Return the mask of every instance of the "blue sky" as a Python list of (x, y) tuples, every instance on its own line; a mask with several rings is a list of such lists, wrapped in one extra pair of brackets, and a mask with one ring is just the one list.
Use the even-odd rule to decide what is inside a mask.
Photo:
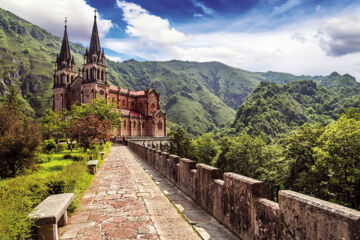
[(200, 61), (219, 61), (232, 66), (252, 71), (277, 71), (288, 72), (299, 75), (326, 75), (334, 71), (344, 74), (349, 73), (360, 79), (360, 1), (348, 0), (241, 0), (234, 1), (226, 0), (24, 0), (20, 1), (0, 0), (0, 7), (10, 11), (58, 36), (62, 36), (64, 17), (68, 17), (69, 40), (85, 45), (89, 44), (94, 8), (99, 12), (99, 28), (101, 36), (101, 43), (110, 59), (121, 61), (133, 58), (141, 60), (154, 60), (161, 61), (174, 59)]

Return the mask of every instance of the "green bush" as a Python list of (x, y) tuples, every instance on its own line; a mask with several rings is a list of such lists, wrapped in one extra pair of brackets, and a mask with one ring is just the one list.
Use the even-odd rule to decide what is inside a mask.
[(79, 153), (81, 154), (73, 154), (72, 157), (73, 160), (78, 162), (79, 161), (85, 161), (89, 160), (89, 156), (87, 154), (83, 154)]
[(57, 145), (54, 140), (50, 139), (52, 140), (44, 140), (42, 146), (42, 151), (45, 153), (50, 153), (54, 152), (57, 147)]
[(65, 159), (71, 159), (72, 157), (72, 155), (70, 154), (64, 154), (63, 157)]
[(37, 163), (45, 163), (51, 161), (51, 156), (46, 154), (39, 154), (38, 158)]
[(68, 148), (66, 144), (57, 144), (56, 147), (55, 152), (61, 152), (67, 150), (67, 148)]
[(42, 179), (31, 175), (27, 176), (23, 176), (7, 180), (0, 181), (0, 239), (4, 240), (21, 239), (29, 239), (31, 234), (31, 228), (32, 224), (28, 217), (28, 215), (35, 206), (48, 196), (48, 191), (46, 185), (45, 186), (46, 179)]

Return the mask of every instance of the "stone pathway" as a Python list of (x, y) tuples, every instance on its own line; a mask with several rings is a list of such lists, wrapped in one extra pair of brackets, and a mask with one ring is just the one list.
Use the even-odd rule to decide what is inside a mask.
[(163, 193), (167, 196), (176, 207), (183, 215), (194, 227), (204, 240), (235, 240), (239, 239), (239, 238), (218, 221), (199, 206), (190, 198), (187, 196), (169, 181), (162, 176), (159, 172), (154, 169), (147, 163), (141, 159), (135, 158), (142, 167), (150, 176), (158, 186)]
[(90, 187), (82, 198), (80, 209), (69, 218), (69, 224), (63, 227), (59, 228), (60, 239), (130, 239), (157, 239), (186, 240), (201, 239), (198, 234), (190, 224), (180, 215), (176, 209), (135, 159), (135, 156), (127, 147), (119, 145), (113, 145), (108, 156), (98, 171)]
[(90, 187), (81, 200), (79, 209), (69, 219), (69, 224), (59, 229), (60, 239), (95, 239), (153, 239), (190, 240), (203, 239), (230, 240), (238, 238), (221, 224), (152, 168), (144, 161), (140, 159), (126, 146), (114, 144), (108, 156), (98, 171)]

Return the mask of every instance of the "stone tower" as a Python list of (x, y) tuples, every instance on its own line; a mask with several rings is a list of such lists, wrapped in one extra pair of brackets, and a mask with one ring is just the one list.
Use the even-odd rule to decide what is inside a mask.
[(54, 80), (53, 93), (53, 109), (59, 110), (68, 109), (70, 108), (70, 101), (69, 97), (72, 97), (67, 94), (67, 89), (69, 85), (73, 82), (77, 75), (76, 71), (74, 71), (76, 66), (73, 57), (71, 57), (68, 39), (67, 28), (67, 20), (65, 20), (65, 26), (63, 39), (60, 54), (57, 56), (55, 64)]
[(98, 97), (107, 98), (108, 96), (107, 85), (107, 72), (106, 67), (104, 63), (105, 57), (103, 48), (101, 49), (98, 31), (96, 19), (96, 11), (95, 11), (93, 28), (90, 43), (89, 49), (86, 49), (85, 56), (84, 54), (85, 63), (83, 67), (83, 74), (82, 97), (82, 102), (88, 103), (94, 98)]

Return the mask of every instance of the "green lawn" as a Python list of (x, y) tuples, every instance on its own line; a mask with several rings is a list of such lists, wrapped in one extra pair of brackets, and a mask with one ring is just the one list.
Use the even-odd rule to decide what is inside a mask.
[[(32, 210), (37, 205), (50, 194), (54, 194), (68, 192), (74, 192), (75, 198), (67, 210), (73, 211), (78, 207), (81, 197), (88, 188), (93, 180), (94, 176), (89, 173), (86, 163), (88, 157), (94, 159), (99, 159), (99, 167), (103, 161), (100, 158), (99, 149), (98, 145), (94, 151), (89, 151), (85, 154), (78, 149), (73, 151), (63, 151), (51, 154), (42, 154), (42, 159), (49, 160), (43, 163), (38, 164), (37, 170), (14, 178), (0, 180), (0, 240), (9, 240), (16, 239), (21, 240), (30, 239), (33, 223), (28, 219), (28, 215)], [(85, 159), (77, 161), (70, 159), (64, 159), (65, 154), (77, 155), (86, 155)], [(111, 148), (111, 143), (107, 143), (104, 147), (103, 151), (107, 154)]]

